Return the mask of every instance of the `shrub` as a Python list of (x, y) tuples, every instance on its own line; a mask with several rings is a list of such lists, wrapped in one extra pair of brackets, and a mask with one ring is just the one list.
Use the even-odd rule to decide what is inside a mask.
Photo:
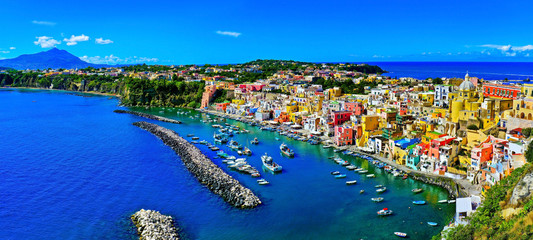
[(467, 125), (467, 129), (472, 130), (479, 130), (478, 126), (477, 126), (473, 124), (468, 126)]

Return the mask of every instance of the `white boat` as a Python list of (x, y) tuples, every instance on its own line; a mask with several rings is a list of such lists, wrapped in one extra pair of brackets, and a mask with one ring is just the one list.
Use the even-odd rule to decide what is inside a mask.
[(394, 211), (387, 209), (389, 208), (385, 208), (383, 209), (378, 211), (377, 214), (380, 216), (387, 216), (392, 214), (393, 212)]
[(372, 198), (370, 199), (374, 202), (381, 202), (385, 199), (382, 197), (378, 197), (376, 198)]
[(375, 191), (378, 193), (382, 193), (386, 191), (388, 189), (385, 187), (381, 188), (380, 188)]
[(373, 178), (376, 176), (373, 174), (369, 174), (365, 176), (369, 178)]
[(366, 173), (369, 171), (367, 170), (360, 170), (359, 173), (362, 174)]
[(257, 184), (262, 185), (266, 185), (270, 183), (264, 179), (260, 179), (256, 181), (259, 183)]
[(357, 183), (357, 181), (355, 180), (351, 180), (353, 181), (346, 181), (346, 184), (349, 185), (353, 185)]
[(439, 200), (438, 203), (448, 203), (448, 200), (444, 199), (445, 200)]
[(266, 152), (261, 158), (263, 165), (271, 171), (274, 172), (281, 172), (282, 170), (282, 166), (274, 162), (273, 163), (272, 157), (268, 156)]
[(456, 202), (456, 200), (449, 200), (448, 203), (451, 204)]

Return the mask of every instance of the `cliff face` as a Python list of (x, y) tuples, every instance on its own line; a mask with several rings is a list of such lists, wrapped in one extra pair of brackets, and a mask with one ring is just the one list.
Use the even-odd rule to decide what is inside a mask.
[(533, 172), (531, 172), (527, 174), (518, 182), (513, 191), (511, 197), (509, 201), (509, 204), (513, 205), (517, 205), (522, 204), (526, 202), (530, 199), (532, 194), (533, 194)]

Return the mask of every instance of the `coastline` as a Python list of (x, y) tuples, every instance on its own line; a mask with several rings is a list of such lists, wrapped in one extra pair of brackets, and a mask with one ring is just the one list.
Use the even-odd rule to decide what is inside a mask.
[(7, 87), (3, 86), (5, 87), (0, 87), (0, 89), (14, 89), (33, 90), (39, 90), (56, 91), (73, 93), (84, 94), (96, 95), (103, 96), (115, 97), (119, 98), (122, 96), (118, 94), (107, 93), (103, 93), (91, 91), (77, 91), (58, 89), (41, 88), (29, 87)]

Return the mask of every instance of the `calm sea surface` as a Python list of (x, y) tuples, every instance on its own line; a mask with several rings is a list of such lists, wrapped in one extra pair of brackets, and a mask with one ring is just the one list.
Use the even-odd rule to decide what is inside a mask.
[(533, 62), (374, 62), (368, 64), (377, 65), (389, 72), (383, 75), (394, 77), (413, 77), (418, 79), (422, 79), (440, 77), (454, 77), (463, 78), (467, 72), (472, 77), (482, 78), (486, 80), (502, 80), (506, 78), (510, 80), (524, 80), (530, 78), (533, 82)]
[[(132, 125), (136, 121), (147, 120), (136, 116), (112, 113), (117, 107), (118, 99), (98, 96), (75, 96), (65, 92), (25, 90), (0, 90), (0, 123), (2, 127), (0, 131), (0, 239), (136, 239), (135, 229), (128, 216), (141, 208), (158, 210), (175, 218), (186, 239), (396, 239), (392, 232), (401, 231), (408, 233), (412, 239), (428, 239), (439, 231), (452, 218), (455, 206), (436, 204), (438, 200), (446, 198), (447, 194), (443, 189), (413, 181), (393, 177), (354, 157), (342, 157), (357, 165), (369, 169), (369, 173), (376, 173), (377, 177), (372, 179), (348, 171), (327, 158), (334, 155), (334, 151), (281, 137), (283, 141), (295, 150), (296, 158), (290, 159), (280, 156), (278, 134), (267, 132), (228, 119), (229, 123), (246, 127), (252, 133), (236, 135), (234, 139), (249, 146), (254, 154), (247, 161), (261, 170), (260, 154), (269, 152), (284, 169), (282, 174), (274, 175), (261, 172), (271, 185), (259, 186), (254, 178), (230, 170), (216, 158), (212, 160), (259, 196), (265, 204), (253, 210), (234, 209), (197, 182), (187, 170), (172, 150), (151, 134)], [(214, 128), (201, 122), (203, 115), (197, 119), (176, 115), (177, 109), (151, 109), (152, 113), (184, 121), (180, 126), (148, 120), (174, 130), (183, 135), (192, 133), (211, 142)], [(384, 185), (389, 189), (381, 195), (386, 199), (381, 203), (374, 203), (369, 198), (378, 196), (373, 186), (378, 184)], [(375, 212), (385, 207), (394, 211), (394, 216), (378, 217)], [(334, 179), (330, 173), (334, 169), (349, 175), (345, 180)], [(427, 200), (429, 204), (421, 206), (412, 205), (412, 200)], [(209, 156), (216, 155), (201, 144), (199, 148)], [(410, 190), (419, 187), (426, 190), (415, 196)], [(428, 227), (427, 221), (439, 222), (440, 227)], [(261, 142), (256, 146), (248, 143), (256, 136)], [(347, 186), (346, 180), (358, 180), (357, 185)], [(231, 152), (227, 147), (223, 146), (224, 151)]]

